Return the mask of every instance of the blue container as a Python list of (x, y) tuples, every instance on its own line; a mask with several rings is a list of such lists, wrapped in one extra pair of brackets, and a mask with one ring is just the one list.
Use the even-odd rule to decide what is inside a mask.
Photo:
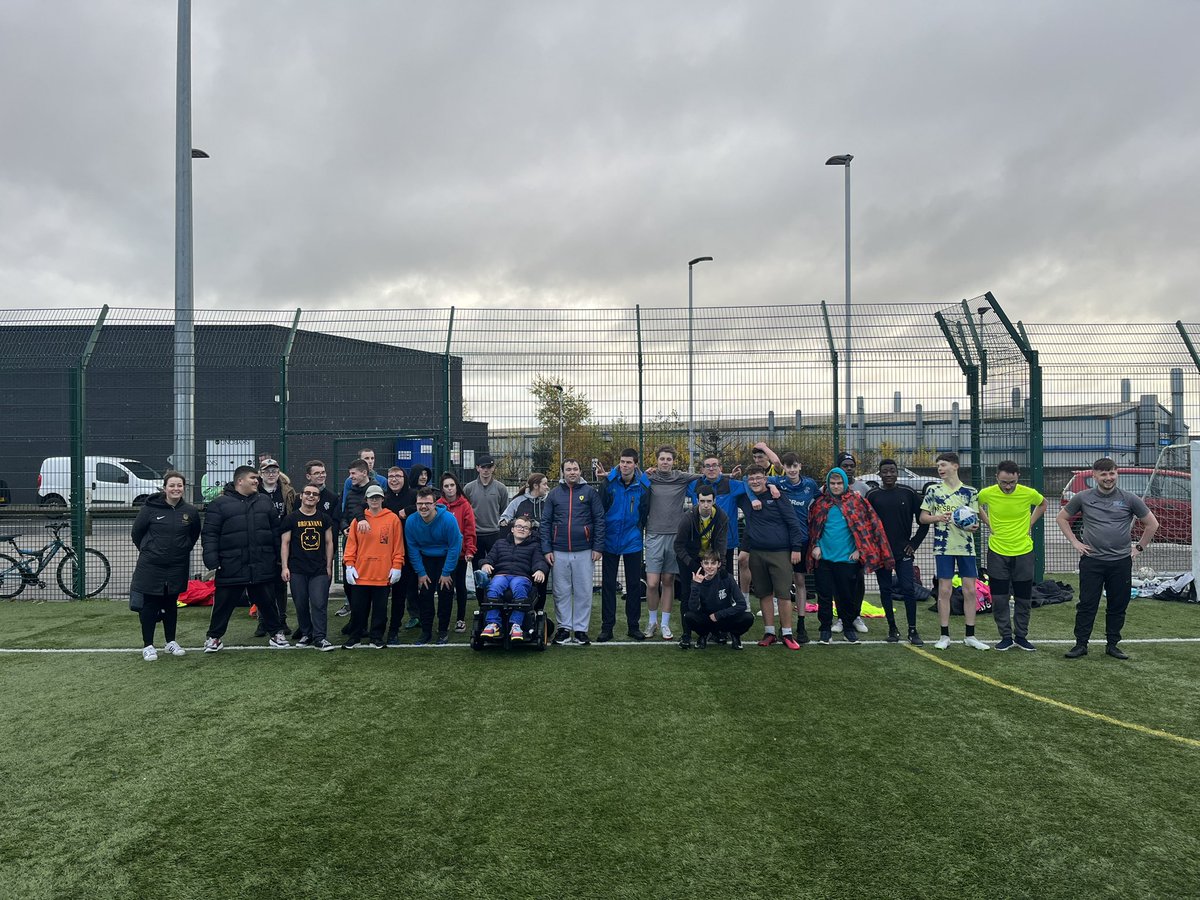
[(434, 464), (434, 444), (432, 438), (398, 438), (396, 442), (396, 453), (395, 464), (407, 471), (415, 464), (421, 464), (433, 470)]

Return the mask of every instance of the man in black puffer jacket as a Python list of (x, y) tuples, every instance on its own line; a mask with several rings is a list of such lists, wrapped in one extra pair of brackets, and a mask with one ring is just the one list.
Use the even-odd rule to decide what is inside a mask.
[[(540, 551), (539, 541), (531, 536), (532, 522), (528, 516), (519, 515), (512, 521), (512, 536), (499, 539), (493, 546), (481, 568), (491, 578), (487, 592), (488, 599), (497, 600), (510, 590), (515, 600), (528, 600), (534, 591), (531, 585), (544, 583), (549, 565)], [(492, 609), (487, 612), (486, 624), (481, 636), (487, 639), (499, 639), (502, 620), (500, 610)], [(515, 611), (510, 614), (510, 641), (524, 640), (524, 612)]]
[(219, 651), (234, 607), (244, 589), (258, 609), (260, 617), (264, 618), (271, 648), (283, 649), (290, 646), (279, 619), (272, 589), (278, 570), (279, 548), (278, 524), (273, 506), (268, 496), (258, 491), (258, 474), (251, 466), (240, 466), (235, 470), (233, 482), (207, 507), (202, 530), (203, 559), (206, 567), (216, 571), (216, 588), (210, 624), (204, 649), (209, 653)]

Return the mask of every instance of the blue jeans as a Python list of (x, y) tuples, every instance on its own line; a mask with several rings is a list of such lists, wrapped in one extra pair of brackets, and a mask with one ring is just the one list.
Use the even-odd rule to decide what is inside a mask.
[[(488, 587), (488, 599), (495, 600), (501, 599), (506, 591), (511, 591), (514, 600), (527, 601), (532, 594), (533, 586), (530, 578), (522, 576), (497, 575), (492, 577)], [(487, 624), (501, 624), (502, 618), (500, 610), (492, 609), (487, 612), (486, 619)], [(519, 626), (523, 626), (524, 618), (524, 611), (511, 611), (510, 616), (510, 624)]]

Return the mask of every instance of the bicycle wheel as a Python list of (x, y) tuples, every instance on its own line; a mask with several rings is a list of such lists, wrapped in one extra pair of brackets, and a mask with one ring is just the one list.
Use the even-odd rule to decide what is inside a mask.
[[(110, 562), (102, 553), (92, 548), (87, 548), (85, 552), (84, 579), (84, 597), (93, 597), (100, 593), (108, 584), (111, 574)], [(66, 557), (60, 562), (57, 572), (58, 583), (65, 594), (74, 599), (82, 599), (75, 591), (74, 582), (77, 556), (73, 554)]]
[(7, 599), (15, 598), (24, 588), (26, 584), (17, 560), (6, 554), (0, 554), (0, 598)]

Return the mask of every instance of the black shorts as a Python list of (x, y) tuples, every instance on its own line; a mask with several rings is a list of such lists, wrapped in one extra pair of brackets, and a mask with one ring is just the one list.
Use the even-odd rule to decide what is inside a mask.
[(805, 574), (806, 570), (806, 566), (809, 544), (807, 541), (802, 545), (801, 552), (801, 561), (792, 565), (793, 573), (798, 574)]

